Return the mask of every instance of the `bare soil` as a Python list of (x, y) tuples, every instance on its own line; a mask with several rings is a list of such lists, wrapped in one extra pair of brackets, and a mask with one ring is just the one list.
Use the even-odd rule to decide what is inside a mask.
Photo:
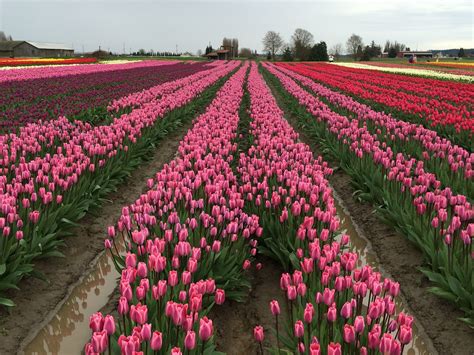
[[(259, 347), (253, 336), (253, 330), (256, 325), (260, 325), (264, 327), (265, 336), (264, 345), (269, 347), (276, 344), (276, 337), (269, 330), (270, 328), (275, 329), (275, 319), (272, 315), (269, 305), (273, 299), (278, 300), (281, 308), (281, 317), (287, 313), (285, 299), (283, 294), (279, 287), (279, 283), (282, 270), (279, 264), (273, 260), (266, 257), (260, 256), (257, 261), (262, 263), (263, 266), (261, 270), (252, 270), (251, 279), (252, 288), (246, 301), (242, 303), (234, 302), (226, 302), (221, 306), (217, 306), (212, 309), (210, 316), (214, 323), (217, 330), (216, 343), (218, 351), (224, 352), (230, 355), (253, 354), (259, 353)], [(282, 331), (281, 325), (286, 322), (282, 319), (280, 323), (280, 331)]]
[(17, 305), (7, 314), (0, 314), (0, 354), (13, 354), (21, 351), (22, 341), (38, 331), (49, 317), (68, 296), (78, 279), (87, 274), (93, 269), (98, 258), (104, 251), (104, 238), (107, 226), (114, 224), (120, 215), (123, 206), (133, 203), (140, 194), (147, 190), (146, 181), (159, 171), (164, 164), (168, 162), (174, 157), (180, 141), (191, 125), (191, 121), (187, 123), (170, 133), (158, 143), (158, 147), (151, 158), (132, 173), (125, 183), (121, 184), (116, 191), (106, 197), (111, 202), (105, 204), (93, 214), (89, 214), (80, 222), (80, 226), (73, 231), (74, 236), (66, 238), (66, 245), (61, 251), (65, 254), (65, 258), (59, 258), (36, 261), (37, 269), (44, 273), (48, 279), (49, 283), (33, 278), (24, 279), (19, 285), (20, 291), (12, 292), (11, 297)]

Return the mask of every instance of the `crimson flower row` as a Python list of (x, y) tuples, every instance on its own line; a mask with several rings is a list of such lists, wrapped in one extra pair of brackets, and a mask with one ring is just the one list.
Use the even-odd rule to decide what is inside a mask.
[[(391, 82), (390, 88), (383, 88), (375, 84), (370, 83), (376, 79), (379, 83), (381, 73), (367, 73), (363, 70), (359, 70), (358, 74), (359, 81), (352, 76), (346, 68), (337, 68), (330, 66), (321, 64), (313, 65), (307, 66), (312, 70), (311, 77), (312, 78), (361, 98), (382, 104), (402, 112), (417, 116), (421, 119), (429, 121), (427, 123), (433, 126), (442, 125), (453, 126), (457, 132), (465, 131), (470, 134), (474, 131), (474, 127), (471, 119), (472, 93), (473, 84), (468, 84), (454, 83), (452, 88), (445, 89), (437, 95), (437, 99), (430, 99), (421, 97), (417, 95), (401, 92), (398, 87), (397, 81)], [(462, 96), (466, 89), (470, 96), (469, 103), (462, 103), (452, 104), (444, 99), (448, 92), (453, 91)], [(462, 90), (455, 88), (462, 85)], [(344, 76), (339, 76), (342, 70)], [(394, 76), (393, 74), (383, 74)], [(429, 80), (427, 79), (417, 79), (420, 80)]]
[(474, 177), (474, 154), (461, 147), (453, 144), (447, 138), (442, 138), (434, 131), (419, 125), (399, 120), (383, 112), (378, 112), (346, 95), (332, 90), (322, 85), (317, 83), (305, 76), (309, 72), (303, 67), (294, 67), (290, 70), (274, 66), (287, 75), (298, 81), (319, 96), (327, 100), (332, 104), (355, 114), (357, 121), (373, 124), (378, 136), (393, 144), (400, 142), (401, 146), (407, 149), (407, 145), (414, 141), (419, 142), (420, 147), (418, 159), (424, 160), (425, 164), (433, 166), (438, 172), (445, 171), (450, 171), (450, 175), (447, 180), (452, 180), (458, 183), (461, 190), (468, 190), (468, 186)]

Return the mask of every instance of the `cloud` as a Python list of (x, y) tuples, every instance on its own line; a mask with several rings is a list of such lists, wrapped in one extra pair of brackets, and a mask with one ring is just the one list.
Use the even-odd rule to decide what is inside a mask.
[(325, 40), (330, 46), (336, 43), (344, 43), (351, 33), (359, 33), (367, 43), (373, 40), (383, 44), (387, 39), (400, 41), (411, 47), (423, 49), (446, 47), (473, 46), (473, 6), (471, 1), (452, 0), (448, 1), (432, 0), (393, 0), (389, 1), (363, 0), (302, 1), (298, 0), (222, 0), (218, 1), (188, 0), (167, 1), (163, 0), (140, 0), (134, 1), (103, 0), (0, 0), (0, 28), (15, 38), (43, 41), (57, 41), (75, 45), (76, 49), (82, 50), (82, 45), (88, 50), (96, 49), (99, 45), (121, 53), (124, 42), (127, 49), (136, 50), (142, 48), (160, 50), (173, 50), (177, 44), (182, 51), (202, 49), (210, 42), (217, 47), (224, 36), (239, 38), (240, 46), (261, 50), (261, 40), (267, 30), (277, 30), (288, 42), (295, 28), (301, 27), (313, 32), (316, 41)]

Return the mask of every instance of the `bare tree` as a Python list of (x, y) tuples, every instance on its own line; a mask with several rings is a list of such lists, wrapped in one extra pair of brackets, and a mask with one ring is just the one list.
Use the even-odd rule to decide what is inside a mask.
[(274, 31), (268, 31), (265, 35), (262, 41), (264, 47), (264, 51), (268, 52), (271, 54), (272, 60), (275, 60), (275, 54), (277, 54), (283, 46), (284, 42), (279, 33), (278, 33)]
[(227, 50), (229, 50), (229, 57), (232, 58), (237, 56), (238, 54), (238, 39), (236, 38), (228, 38), (224, 37), (222, 43), (222, 47)]
[(244, 58), (249, 58), (253, 57), (253, 53), (252, 53), (251, 49), (247, 48), (241, 48), (239, 55), (239, 57)]
[(231, 41), (231, 45), (232, 57), (237, 57), (239, 52), (239, 43), (237, 38), (233, 38)]
[(339, 59), (343, 52), (343, 46), (341, 43), (337, 43), (330, 48), (329, 53), (335, 57), (337, 59)]
[(0, 41), (7, 41), (7, 37), (3, 31), (0, 31)]
[(200, 57), (200, 55), (201, 57), (203, 53), (201, 49), (198, 49), (196, 53), (196, 55)]
[(300, 28), (297, 28), (292, 36), (292, 42), (294, 50), (295, 57), (300, 60), (307, 60), (312, 46), (314, 42), (314, 38), (312, 34), (308, 31)]
[(355, 34), (352, 34), (349, 38), (346, 43), (347, 51), (350, 54), (356, 59), (360, 51), (358, 49), (363, 47), (363, 42), (361, 37)]

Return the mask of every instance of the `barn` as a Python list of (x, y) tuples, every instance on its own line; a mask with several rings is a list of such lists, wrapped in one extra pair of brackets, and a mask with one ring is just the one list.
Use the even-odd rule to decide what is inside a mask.
[(74, 49), (70, 47), (61, 44), (26, 41), (2, 41), (0, 44), (0, 57), (50, 57), (48, 58), (57, 57), (70, 57), (74, 55)]

